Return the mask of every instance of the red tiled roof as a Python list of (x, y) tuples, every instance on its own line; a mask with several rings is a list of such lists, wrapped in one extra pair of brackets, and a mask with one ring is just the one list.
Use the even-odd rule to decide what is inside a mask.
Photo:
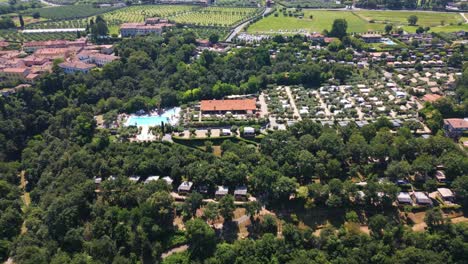
[(201, 103), (201, 111), (241, 111), (256, 110), (256, 100), (254, 99), (242, 99), (238, 100), (202, 100)]
[(463, 119), (459, 118), (452, 118), (448, 119), (444, 119), (444, 123), (448, 124), (454, 128), (456, 129), (459, 128), (467, 128), (468, 130), (468, 120)]
[(84, 63), (80, 61), (73, 61), (71, 62), (64, 62), (59, 64), (60, 67), (65, 68), (83, 69), (91, 69), (97, 67), (95, 66), (97, 65)]
[(28, 69), (26, 68), (6, 68), (2, 71), (10, 73), (24, 73), (28, 71)]
[(422, 100), (426, 102), (433, 102), (441, 98), (443, 96), (441, 96), (437, 94), (427, 94), (423, 96)]

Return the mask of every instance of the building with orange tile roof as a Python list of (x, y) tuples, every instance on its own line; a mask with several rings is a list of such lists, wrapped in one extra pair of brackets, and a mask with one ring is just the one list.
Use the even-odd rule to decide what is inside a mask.
[(439, 99), (443, 97), (437, 94), (427, 94), (423, 96), (422, 101), (427, 102), (434, 102)]
[(468, 131), (468, 118), (463, 119), (461, 118), (452, 118), (448, 119), (444, 119), (444, 123), (443, 128), (444, 130), (446, 135), (452, 138), (457, 138), (461, 136), (464, 132)]
[(239, 114), (251, 114), (256, 112), (257, 108), (255, 99), (235, 99), (233, 100), (202, 100), (200, 106), (201, 112), (205, 114), (216, 113), (224, 114), (228, 112)]

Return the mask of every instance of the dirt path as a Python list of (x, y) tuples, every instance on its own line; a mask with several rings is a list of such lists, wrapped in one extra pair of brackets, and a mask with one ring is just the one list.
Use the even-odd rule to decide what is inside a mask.
[[(23, 201), (24, 205), (22, 209), (23, 213), (25, 213), (30, 204), (31, 200), (30, 201), (30, 196), (29, 192), (26, 192), (27, 180), (26, 181), (25, 170), (21, 171), (19, 175), (20, 177), (20, 187), (23, 192), (23, 194), (21, 197)], [(23, 234), (27, 232), (27, 229), (24, 221), (21, 228), (21, 234)]]
[(467, 22), (468, 24), (468, 19), (465, 15), (465, 14), (461, 12), (460, 14), (464, 19), (466, 24)]
[(162, 252), (161, 258), (164, 259), (168, 257), (173, 254), (183, 252), (187, 250), (188, 249), (188, 245), (183, 245), (176, 247), (163, 253)]
[(289, 100), (294, 112), (294, 115), (297, 116), (299, 121), (302, 120), (302, 119), (297, 108), (295, 101), (292, 94), (291, 90), (289, 86), (285, 86), (285, 90), (289, 98)]

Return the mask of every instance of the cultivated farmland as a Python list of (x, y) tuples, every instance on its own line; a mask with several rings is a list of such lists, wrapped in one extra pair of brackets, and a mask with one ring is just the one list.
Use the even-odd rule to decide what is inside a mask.
[(116, 8), (109, 7), (111, 8), (97, 8), (90, 5), (79, 5), (75, 6), (65, 6), (49, 7), (36, 9), (32, 9), (29, 13), (30, 14), (38, 12), (42, 18), (50, 19), (54, 20), (63, 19), (67, 19), (80, 18), (92, 16), (103, 13), (108, 12)]
[(233, 8), (213, 7), (209, 7), (190, 12), (179, 14), (169, 17), (169, 19), (179, 23), (188, 24), (209, 26), (216, 25), (228, 27), (254, 16), (260, 9), (252, 8)]

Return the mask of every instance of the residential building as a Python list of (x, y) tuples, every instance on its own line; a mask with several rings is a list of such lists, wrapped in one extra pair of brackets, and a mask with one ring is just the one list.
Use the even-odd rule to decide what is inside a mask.
[(63, 69), (65, 73), (69, 74), (78, 72), (87, 73), (92, 69), (96, 67), (96, 65), (92, 64), (85, 63), (80, 61), (68, 61), (66, 62), (60, 63), (58, 66), (62, 69)]
[(382, 41), (382, 35), (378, 34), (368, 33), (369, 34), (365, 34), (361, 35), (361, 39), (362, 38), (364, 42), (369, 43), (378, 43)]
[(26, 52), (30, 53), (34, 52), (39, 49), (61, 48), (78, 47), (84, 48), (87, 44), (87, 39), (85, 38), (81, 38), (73, 41), (63, 40), (59, 40), (39, 41), (35, 41), (27, 42), (23, 44), (23, 50)]
[(463, 135), (464, 132), (468, 131), (468, 118), (463, 119), (459, 118), (451, 118), (449, 119), (444, 119), (444, 123), (443, 128), (447, 136), (453, 138), (457, 138)]
[(122, 37), (132, 37), (140, 35), (157, 34), (161, 34), (164, 28), (174, 26), (174, 24), (170, 23), (166, 20), (157, 18), (149, 18), (143, 23), (126, 23), (122, 24), (120, 28), (120, 32)]
[(0, 78), (4, 81), (10, 83), (20, 82), (24, 82), (28, 79), (26, 78), (30, 72), (30, 69), (25, 67), (20, 67), (22, 68), (5, 68), (0, 70)]
[(119, 59), (120, 57), (112, 55), (102, 54), (97, 52), (89, 51), (83, 51), (78, 54), (78, 56), (79, 60), (86, 63), (91, 63), (101, 67), (107, 64), (108, 63)]

